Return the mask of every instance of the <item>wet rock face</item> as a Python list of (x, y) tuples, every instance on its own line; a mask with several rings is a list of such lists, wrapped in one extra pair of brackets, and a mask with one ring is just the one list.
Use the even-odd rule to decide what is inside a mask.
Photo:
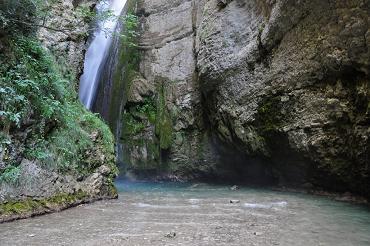
[(369, 104), (370, 99), (369, 60), (369, 5), (367, 1), (241, 1), (235, 0), (220, 8), (218, 1), (208, 1), (204, 3), (200, 25), (197, 32), (197, 63), (202, 91), (204, 94), (207, 116), (214, 132), (225, 144), (233, 146), (248, 157), (261, 157), (269, 163), (269, 168), (280, 183), (300, 183), (306, 181), (329, 188), (338, 188), (337, 184), (364, 194), (369, 194), (369, 159), (370, 147), (369, 132), (370, 113)]
[[(209, 172), (213, 163), (210, 153), (210, 146), (206, 137), (201, 104), (201, 94), (197, 80), (195, 48), (195, 29), (199, 1), (184, 1), (142, 0), (138, 2), (137, 13), (140, 19), (140, 38), (138, 43), (140, 50), (140, 79), (134, 79), (128, 96), (128, 102), (126, 106), (126, 112), (133, 112), (126, 121), (132, 118), (136, 119), (136, 125), (143, 124), (142, 130), (130, 131), (124, 140), (127, 151), (129, 170), (134, 173), (147, 172), (151, 173), (155, 170), (165, 173), (176, 173), (183, 177), (189, 176), (193, 177), (204, 171)], [(138, 116), (137, 112), (149, 107), (154, 109), (155, 123)]]

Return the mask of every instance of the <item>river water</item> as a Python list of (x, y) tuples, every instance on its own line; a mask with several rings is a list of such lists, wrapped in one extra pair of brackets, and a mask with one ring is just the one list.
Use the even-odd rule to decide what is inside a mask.
[[(140, 246), (151, 245), (207, 245), (211, 246), (218, 245), (346, 245), (370, 245), (370, 210), (365, 207), (335, 201), (322, 197), (294, 193), (278, 192), (264, 189), (244, 188), (232, 192), (228, 186), (156, 183), (139, 183), (117, 182), (120, 196), (118, 200), (103, 201), (81, 206), (58, 213), (13, 222), (0, 225), (0, 245), (136, 245)], [(239, 203), (230, 203), (230, 200), (239, 200)]]

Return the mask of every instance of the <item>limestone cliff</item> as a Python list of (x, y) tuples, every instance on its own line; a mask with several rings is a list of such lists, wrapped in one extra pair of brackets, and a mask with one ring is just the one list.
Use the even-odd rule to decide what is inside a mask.
[(209, 174), (213, 172), (214, 160), (204, 124), (201, 102), (201, 93), (197, 77), (196, 64), (195, 43), (198, 5), (197, 1), (138, 1), (136, 10), (140, 23), (139, 30), (138, 49), (140, 60), (135, 74), (129, 83), (127, 101), (123, 118), (123, 142), (125, 146), (126, 161), (129, 165), (129, 171), (140, 174), (146, 173), (150, 175), (162, 174), (175, 174), (182, 177), (193, 178), (203, 174)]
[(370, 37), (369, 24), (369, 1), (296, 1), (284, 0), (268, 1), (258, 0), (248, 1), (238, 0), (182, 1), (140, 0), (137, 12), (141, 22), (139, 79), (134, 80), (129, 101), (126, 105), (126, 112), (134, 112), (127, 118), (146, 123), (132, 109), (143, 104), (145, 96), (157, 98), (164, 92), (164, 104), (172, 123), (171, 142), (160, 150), (161, 156), (154, 155), (148, 146), (151, 140), (160, 137), (160, 130), (156, 124), (145, 123), (141, 129), (129, 134), (128, 140), (145, 139), (141, 144), (132, 143), (128, 145), (129, 161), (135, 170), (141, 162), (143, 169), (155, 169), (165, 158), (169, 164), (164, 168), (179, 175), (193, 174), (231, 176), (246, 181), (255, 178), (282, 185), (314, 186), (337, 190), (348, 190), (369, 195), (369, 155), (370, 151), (369, 102), (370, 97), (369, 84)]
[(369, 103), (370, 99), (369, 64), (370, 53), (369, 46), (369, 1), (229, 1), (226, 5), (216, 1), (207, 1), (203, 8), (203, 21), (199, 29), (197, 38), (198, 65), (203, 92), (206, 96), (205, 104), (211, 127), (221, 140), (246, 155), (248, 159), (240, 165), (248, 165), (248, 160), (257, 157), (270, 172), (271, 178), (282, 184), (294, 183), (301, 185), (307, 182), (319, 186), (341, 190), (347, 189), (369, 195), (369, 158), (370, 148)]

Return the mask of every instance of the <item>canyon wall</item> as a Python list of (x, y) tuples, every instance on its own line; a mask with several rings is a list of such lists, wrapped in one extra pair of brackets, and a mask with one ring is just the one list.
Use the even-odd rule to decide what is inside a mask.
[(251, 157), (255, 156), (266, 159), (273, 176), (281, 183), (311, 184), (338, 189), (348, 189), (369, 195), (369, 109), (370, 90), (369, 85), (369, 10), (369, 1), (230, 1), (224, 4), (216, 1), (208, 1), (204, 7), (203, 21), (198, 31), (198, 66), (201, 86), (206, 97), (205, 104), (211, 127), (221, 140)]
[[(347, 190), (369, 195), (369, 156), (370, 150), (369, 105), (369, 60), (370, 54), (369, 1), (301, 1), (283, 0), (269, 1), (257, 0), (249, 1), (237, 0), (149, 1), (141, 0), (137, 12), (140, 17), (140, 33), (139, 46), (141, 59), (138, 78), (133, 81), (125, 112), (136, 121), (145, 123), (142, 128), (128, 133), (127, 139), (133, 140), (127, 147), (132, 170), (148, 170), (161, 168), (179, 176), (193, 175), (226, 177), (232, 173), (245, 182), (254, 177), (277, 184), (310, 187), (320, 187), (343, 191)], [(149, 122), (148, 117), (142, 117), (129, 108), (137, 109), (155, 95), (164, 99), (162, 125)], [(160, 148), (161, 137), (166, 139)], [(166, 121), (171, 121), (170, 127), (166, 126)], [(158, 113), (158, 101), (154, 112)]]
[(168, 174), (176, 174), (166, 177), (175, 180), (179, 177), (184, 178), (195, 178), (205, 174), (210, 174), (214, 172), (215, 159), (205, 126), (196, 66), (197, 60), (195, 50), (198, 3), (194, 1), (178, 1), (138, 1), (137, 8), (137, 14), (139, 18), (139, 30), (138, 49), (140, 60), (135, 75), (129, 82), (127, 100), (123, 117), (123, 142), (125, 146), (126, 161), (129, 165), (129, 171), (140, 175), (154, 176), (158, 174), (159, 178)]

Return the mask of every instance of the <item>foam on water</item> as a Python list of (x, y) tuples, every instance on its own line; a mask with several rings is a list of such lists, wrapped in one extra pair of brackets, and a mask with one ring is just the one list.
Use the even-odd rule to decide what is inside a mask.
[(286, 207), (288, 203), (285, 201), (280, 201), (280, 202), (262, 203), (245, 203), (244, 202), (243, 207), (248, 208), (267, 209), (270, 209), (276, 207)]

